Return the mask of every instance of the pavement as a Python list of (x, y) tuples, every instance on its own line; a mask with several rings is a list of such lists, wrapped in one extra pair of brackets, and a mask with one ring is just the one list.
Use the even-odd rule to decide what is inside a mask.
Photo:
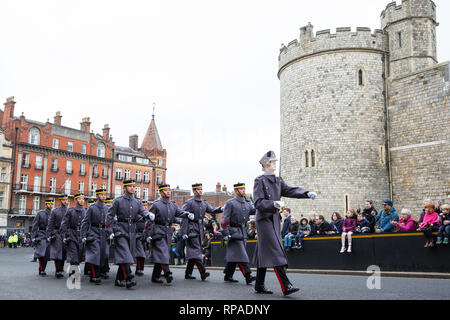
[(114, 286), (114, 282), (117, 266), (111, 265), (110, 278), (98, 286), (90, 283), (88, 277), (82, 276), (79, 289), (70, 289), (67, 285), (68, 279), (55, 279), (54, 274), (54, 265), (51, 260), (47, 266), (47, 277), (38, 277), (38, 262), (30, 262), (33, 252), (32, 248), (23, 248), (11, 249), (0, 249), (0, 281), (2, 289), (0, 293), (0, 300), (37, 300), (41, 299), (52, 300), (219, 300), (226, 301), (253, 300), (257, 301), (272, 300), (434, 300), (447, 300), (450, 295), (450, 280), (445, 275), (439, 274), (432, 278), (419, 278), (420, 274), (407, 274), (397, 273), (396, 277), (383, 273), (379, 279), (379, 289), (369, 289), (368, 284), (376, 285), (378, 281), (363, 273), (341, 273), (337, 271), (299, 270), (289, 270), (288, 275), (292, 283), (300, 288), (300, 292), (287, 297), (282, 295), (278, 281), (273, 272), (268, 272), (266, 278), (266, 287), (274, 291), (274, 295), (263, 295), (255, 294), (253, 287), (246, 285), (241, 273), (237, 271), (235, 277), (240, 283), (232, 284), (223, 282), (222, 268), (207, 268), (211, 275), (206, 281), (202, 282), (196, 269), (194, 271), (195, 280), (184, 280), (184, 267), (171, 267), (175, 280), (170, 284), (157, 284), (151, 283), (150, 278), (152, 267), (146, 265), (144, 277), (136, 277), (137, 285), (131, 289), (119, 288)]

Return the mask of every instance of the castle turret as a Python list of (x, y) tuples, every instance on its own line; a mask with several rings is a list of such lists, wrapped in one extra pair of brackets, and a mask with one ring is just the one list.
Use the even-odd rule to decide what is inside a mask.
[(386, 8), (381, 14), (381, 24), (382, 28), (388, 36), (387, 48), (389, 52), (390, 72), (389, 77), (396, 78), (426, 68), (438, 63), (436, 48), (436, 27), (438, 24), (436, 21), (436, 7), (433, 1), (429, 0), (403, 0), (401, 5), (397, 5), (395, 1), (388, 4)]

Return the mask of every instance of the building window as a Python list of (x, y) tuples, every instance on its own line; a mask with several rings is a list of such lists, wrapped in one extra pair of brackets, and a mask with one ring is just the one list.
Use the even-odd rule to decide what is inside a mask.
[(398, 31), (397, 36), (399, 48), (402, 48), (402, 34), (403, 33), (399, 32)]
[(40, 204), (40, 198), (39, 196), (35, 196), (33, 200), (33, 207), (32, 214), (37, 214), (38, 210), (39, 212)]
[(163, 161), (160, 157), (158, 160), (158, 166), (162, 167), (163, 163)]
[(116, 171), (116, 178), (117, 180), (121, 180), (122, 178), (122, 170), (121, 168), (117, 168)]
[(22, 167), (27, 168), (31, 167), (30, 166), (30, 154), (26, 153), (23, 153), (22, 166)]
[(102, 184), (102, 187), (100, 187), (104, 190), (107, 190), (107, 188), (106, 184)]
[(19, 214), (25, 214), (26, 210), (26, 197), (27, 196), (21, 195), (19, 199)]
[(117, 185), (115, 188), (115, 197), (118, 197), (122, 195), (122, 190), (120, 185)]
[(40, 192), (41, 181), (41, 177), (39, 176), (35, 176), (34, 179), (34, 192)]
[(84, 163), (80, 163), (80, 175), (85, 175), (86, 173), (86, 164)]
[(97, 183), (92, 183), (92, 194), (96, 194), (97, 187)]
[(56, 193), (56, 178), (50, 178), (50, 193)]
[(125, 169), (127, 170), (124, 171), (124, 179), (126, 180), (130, 179), (130, 170)]
[(99, 166), (95, 165), (93, 167), (93, 177), (98, 177), (98, 167)]
[(147, 165), (150, 163), (149, 160), (150, 159), (146, 159), (137, 157), (136, 159), (136, 163)]
[(345, 195), (345, 211), (346, 215), (349, 210), (349, 196), (347, 195)]
[(311, 167), (315, 167), (315, 151), (313, 150), (311, 150)]
[(359, 86), (363, 86), (364, 84), (364, 75), (362, 70), (360, 69), (358, 72), (358, 82)]
[(132, 162), (132, 157), (130, 156), (128, 156), (120, 154), (118, 156), (118, 160), (121, 161), (128, 162)]
[(137, 182), (141, 182), (141, 171), (136, 171), (136, 180)]
[(59, 139), (55, 138), (53, 140), (53, 148), (55, 149), (59, 149)]
[(30, 129), (29, 136), (29, 143), (35, 145), (39, 145), (40, 143), (40, 130), (35, 127), (34, 127)]
[(108, 176), (107, 170), (108, 168), (104, 166), (102, 168), (102, 178), (107, 178)]
[(85, 186), (84, 182), (79, 182), (78, 192), (81, 194), (84, 194), (84, 190)]
[(2, 168), (1, 171), (0, 178), (0, 182), (6, 182), (6, 168)]
[(146, 200), (147, 202), (148, 198), (148, 188), (143, 188), (143, 200)]
[(97, 157), (100, 157), (104, 158), (105, 156), (105, 151), (106, 149), (104, 144), (103, 143), (99, 143), (97, 147)]
[(4, 191), (0, 191), (0, 208), (3, 209), (5, 208), (3, 208), (4, 200)]
[(67, 160), (66, 163), (66, 173), (71, 174), (73, 173), (72, 166), (72, 160)]
[(162, 178), (162, 174), (157, 174), (157, 185), (161, 185), (163, 183)]
[(24, 174), (22, 174), (21, 177), (21, 190), (27, 191), (25, 190), (27, 190), (28, 180), (28, 175)]
[(307, 151), (305, 151), (305, 167), (308, 168), (309, 166), (309, 152)]
[(81, 147), (81, 152), (82, 154), (86, 154), (87, 146), (84, 144), (82, 144)]
[(385, 146), (379, 146), (379, 163), (384, 165), (385, 163), (386, 165), (386, 151)]
[(56, 172), (58, 171), (58, 159), (56, 158), (52, 158), (51, 165), (51, 171)]
[(42, 156), (40, 155), (36, 155), (35, 169), (40, 170), (42, 170)]
[(71, 193), (71, 180), (69, 179), (65, 181), (65, 194), (70, 195)]
[(144, 182), (149, 182), (149, 172), (144, 172)]
[(141, 189), (140, 187), (136, 187), (135, 190), (135, 194), (136, 198), (140, 199), (141, 195)]

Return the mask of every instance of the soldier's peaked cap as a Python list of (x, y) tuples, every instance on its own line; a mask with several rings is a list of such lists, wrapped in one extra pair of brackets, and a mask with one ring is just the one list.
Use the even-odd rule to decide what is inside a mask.
[(105, 189), (97, 189), (96, 191), (96, 195), (103, 194), (107, 192), (107, 190)]
[(84, 197), (84, 194), (80, 193), (78, 195), (77, 193), (74, 197), (74, 199), (77, 199), (81, 197)]
[(166, 190), (166, 189), (170, 189), (170, 185), (168, 184), (163, 184), (159, 186), (159, 191)]
[(135, 185), (135, 180), (129, 179), (127, 181), (126, 179), (123, 183), (124, 187), (125, 186)]
[(202, 189), (202, 183), (200, 183), (196, 182), (196, 183), (192, 185), (192, 189)]
[(49, 199), (45, 200), (45, 203), (48, 204), (53, 204), (54, 202), (54, 200), (52, 199)]
[(60, 200), (67, 200), (68, 199), (68, 195), (66, 194), (62, 194), (64, 195), (61, 195), (57, 198)]
[(278, 160), (276, 156), (274, 151), (268, 151), (261, 159), (260, 161), (259, 161), (261, 165), (264, 165), (272, 161), (278, 161)]
[(234, 189), (245, 188), (245, 183), (241, 183), (239, 182), (236, 184), (234, 184)]

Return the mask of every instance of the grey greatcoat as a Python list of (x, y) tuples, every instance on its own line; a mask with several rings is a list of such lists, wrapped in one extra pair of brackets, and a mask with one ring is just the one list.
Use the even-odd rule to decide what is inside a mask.
[(239, 240), (232, 240), (228, 242), (226, 253), (226, 262), (235, 262), (248, 263), (249, 259), (246, 251), (247, 233), (247, 223), (249, 220), (249, 216), (255, 213), (256, 209), (252, 204), (246, 201), (244, 197), (240, 197), (236, 196), (236, 197), (227, 201), (224, 208), (224, 212), (222, 218), (222, 226), (223, 230), (222, 232), (223, 236), (230, 236), (234, 234), (238, 235), (243, 238), (243, 241)]
[(46, 231), (51, 211), (47, 209), (38, 212), (33, 221), (32, 228), (31, 236), (37, 243), (34, 253), (34, 258), (41, 258), (45, 257), (48, 261), (50, 255), (49, 254), (50, 248), (47, 244), (47, 233)]
[(141, 201), (132, 195), (125, 193), (124, 195), (115, 199), (107, 214), (106, 225), (108, 232), (113, 232), (116, 236), (114, 239), (115, 244), (114, 255), (114, 264), (131, 264), (135, 263), (136, 251), (136, 223), (148, 215), (148, 211), (144, 207)]
[(80, 234), (81, 228), (81, 223), (85, 215), (85, 208), (81, 206), (76, 206), (71, 208), (70, 208), (64, 216), (61, 225), (61, 234), (66, 238), (70, 238), (70, 241), (67, 245), (67, 262), (73, 265), (77, 265), (84, 261), (84, 250), (81, 244)]
[(144, 244), (145, 238), (144, 234), (145, 226), (146, 224), (144, 220), (141, 220), (136, 223), (136, 257), (146, 258), (147, 255), (146, 252)]
[(47, 237), (55, 237), (50, 243), (50, 260), (65, 260), (66, 256), (66, 253), (63, 247), (63, 236), (61, 232), (61, 224), (64, 216), (68, 210), (67, 206), (61, 206), (51, 211), (47, 228)]
[(107, 243), (108, 234), (105, 228), (106, 217), (108, 212), (108, 207), (103, 203), (98, 201), (89, 207), (81, 224), (81, 239), (87, 238), (85, 257), (85, 262), (98, 266), (102, 266), (107, 263), (109, 255), (109, 247)]
[(202, 260), (202, 241), (204, 234), (204, 224), (205, 212), (209, 213), (214, 214), (222, 212), (220, 207), (214, 209), (204, 200), (200, 197), (194, 197), (190, 199), (183, 205), (182, 210), (189, 212), (194, 214), (194, 220), (184, 219), (182, 221), (180, 232), (181, 235), (188, 235), (194, 233), (199, 235), (197, 237), (186, 240), (186, 260), (193, 259)]
[(271, 175), (262, 175), (255, 179), (254, 186), (253, 197), (256, 209), (256, 226), (258, 234), (258, 239), (253, 260), (253, 264), (259, 268), (263, 268), (279, 266), (287, 266), (288, 262), (283, 247), (280, 230), (281, 216), (278, 209), (274, 206), (275, 202), (280, 200), (280, 196), (291, 198), (308, 198), (308, 191), (300, 187), (297, 188), (286, 185), (282, 178)]
[(149, 261), (152, 263), (169, 264), (172, 238), (172, 223), (176, 223), (181, 224), (183, 219), (180, 218), (187, 218), (188, 213), (181, 210), (175, 202), (165, 198), (160, 198), (153, 203), (150, 212), (155, 213), (155, 219), (151, 227), (146, 230), (146, 237), (151, 236), (160, 235), (164, 238), (152, 242), (152, 245), (149, 251)]

